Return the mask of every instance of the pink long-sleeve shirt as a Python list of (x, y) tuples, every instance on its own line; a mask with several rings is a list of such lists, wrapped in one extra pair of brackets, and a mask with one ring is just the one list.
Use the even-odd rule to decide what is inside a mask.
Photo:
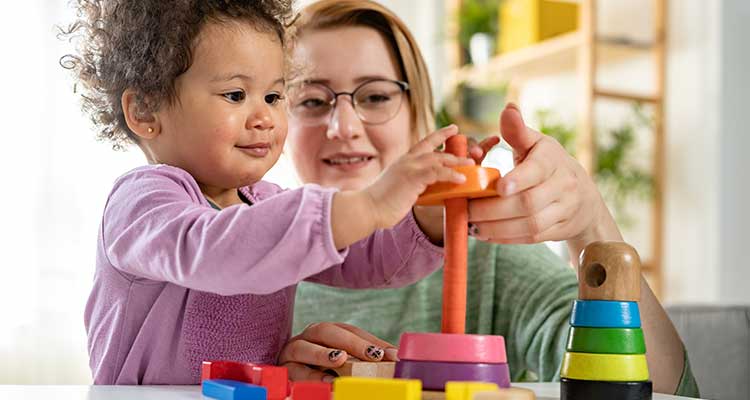
[(392, 229), (380, 230), (342, 251), (335, 249), (331, 231), (330, 214), (333, 190), (313, 185), (285, 191), (273, 184), (262, 181), (239, 190), (253, 205), (235, 205), (219, 211), (210, 207), (193, 178), (185, 170), (165, 165), (138, 167), (117, 180), (106, 204), (99, 234), (94, 285), (85, 310), (85, 320), (92, 373), (96, 384), (197, 384), (199, 380), (201, 361), (211, 359), (226, 359), (272, 364), (289, 338), (296, 284), (303, 280), (350, 288), (376, 288), (402, 286), (412, 283), (440, 268), (443, 250), (430, 243), (417, 226), (411, 213)]

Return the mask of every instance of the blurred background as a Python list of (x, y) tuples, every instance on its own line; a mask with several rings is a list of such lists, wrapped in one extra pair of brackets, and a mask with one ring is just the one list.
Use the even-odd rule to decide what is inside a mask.
[[(480, 137), (497, 133), (497, 116), (507, 100), (519, 103), (529, 124), (558, 139), (594, 176), (630, 243), (635, 245), (645, 262), (645, 273), (661, 300), (675, 308), (698, 304), (710, 307), (750, 304), (750, 264), (744, 258), (750, 220), (750, 156), (750, 135), (746, 127), (750, 86), (750, 3), (746, 0), (391, 0), (382, 2), (402, 17), (414, 33), (429, 64), (441, 124), (456, 122), (464, 133)], [(146, 161), (138, 149), (120, 153), (95, 140), (94, 131), (81, 111), (71, 77), (59, 65), (59, 58), (71, 50), (71, 45), (56, 38), (57, 26), (73, 20), (73, 12), (65, 1), (31, 0), (5, 4), (0, 27), (3, 61), (0, 65), (1, 105), (5, 145), (0, 147), (0, 172), (4, 186), (0, 204), (5, 211), (0, 236), (3, 256), (0, 295), (0, 384), (90, 383), (82, 311), (92, 283), (97, 230), (104, 203), (114, 178)], [(267, 178), (289, 188), (298, 185), (287, 159), (283, 159)], [(502, 153), (492, 153), (496, 162)]]

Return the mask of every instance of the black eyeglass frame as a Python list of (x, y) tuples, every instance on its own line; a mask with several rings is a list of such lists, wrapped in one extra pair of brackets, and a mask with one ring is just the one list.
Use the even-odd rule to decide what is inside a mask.
[[(340, 92), (335, 91), (327, 85), (319, 82), (309, 81), (304, 81), (297, 84), (292, 84), (290, 87), (306, 85), (314, 85), (323, 88), (334, 96), (328, 104), (331, 108), (329, 115), (334, 110), (338, 102), (338, 97), (342, 95), (349, 96), (355, 111), (362, 122), (372, 125), (384, 124), (392, 119), (397, 115), (397, 111), (386, 119), (379, 122), (367, 122), (362, 116), (357, 106), (354, 95), (364, 86), (374, 82), (388, 82), (396, 84), (400, 89), (402, 94), (409, 92), (410, 88), (408, 82), (382, 78), (378, 78), (365, 81), (358, 85), (353, 91), (349, 92), (344, 91)], [(291, 110), (292, 105), (290, 104), (289, 114), (293, 116), (294, 114)], [(400, 101), (403, 102), (403, 97)]]

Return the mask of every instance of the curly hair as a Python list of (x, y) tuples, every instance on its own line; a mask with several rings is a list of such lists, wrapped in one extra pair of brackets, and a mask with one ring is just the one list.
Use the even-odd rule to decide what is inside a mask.
[(77, 54), (64, 55), (60, 61), (61, 66), (72, 71), (77, 81), (75, 92), (81, 92), (82, 108), (89, 115), (97, 130), (99, 139), (110, 141), (114, 149), (120, 150), (132, 143), (137, 143), (137, 136), (127, 127), (120, 99), (127, 88), (136, 92), (136, 101), (142, 111), (156, 111), (164, 104), (171, 104), (176, 98), (175, 79), (190, 68), (195, 39), (207, 22), (223, 23), (237, 21), (251, 24), (258, 31), (276, 34), (283, 47), (285, 27), (292, 13), (291, 0), (74, 0), (78, 18), (60, 33), (63, 37), (79, 40)]

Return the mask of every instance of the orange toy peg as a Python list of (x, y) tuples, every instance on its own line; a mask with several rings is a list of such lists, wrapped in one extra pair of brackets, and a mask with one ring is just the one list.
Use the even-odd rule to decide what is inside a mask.
[[(445, 200), (445, 224), (444, 233), (445, 259), (441, 332), (446, 333), (465, 333), (467, 279), (468, 201), (465, 196)], [(448, 139), (444, 150), (459, 157), (466, 157), (468, 153), (468, 146), (466, 137), (462, 135), (457, 135)]]
[[(464, 333), (465, 329), (468, 243), (468, 199), (498, 196), (495, 187), (500, 175), (498, 169), (473, 166), (453, 167), (456, 171), (462, 173), (466, 178), (466, 182), (459, 184), (441, 182), (429, 186), (418, 198), (417, 205), (445, 205), (444, 249), (445, 257), (442, 316), (442, 333)], [(456, 135), (446, 141), (445, 152), (461, 157), (468, 157), (468, 145), (466, 137), (462, 135)]]

